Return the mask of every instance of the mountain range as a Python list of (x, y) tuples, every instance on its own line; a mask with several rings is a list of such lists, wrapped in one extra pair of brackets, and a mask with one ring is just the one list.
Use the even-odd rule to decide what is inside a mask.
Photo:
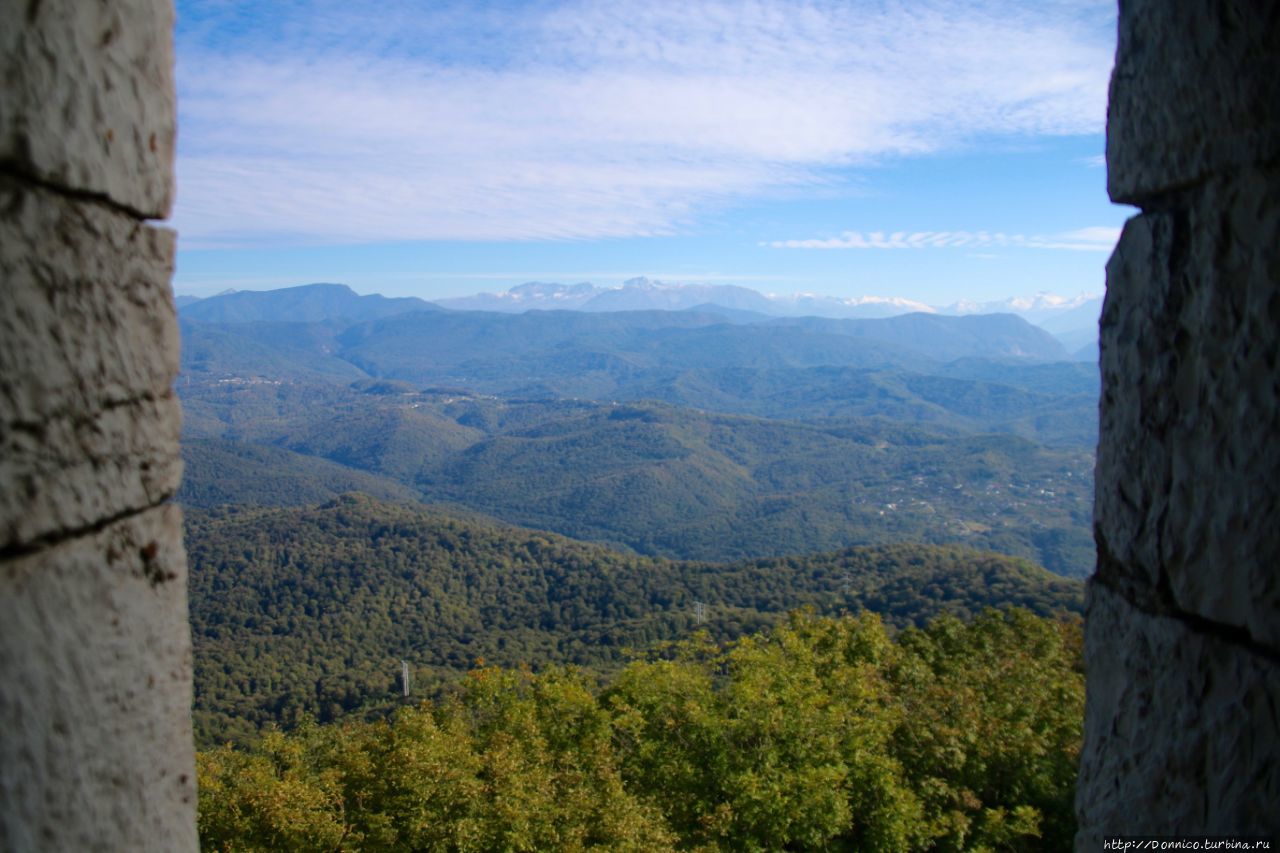
[(357, 321), (374, 319), (410, 312), (440, 310), (439, 306), (421, 299), (410, 297), (390, 298), (379, 295), (359, 295), (343, 284), (317, 283), (267, 291), (228, 291), (209, 298), (177, 303), (183, 318), (194, 321), (215, 323), (284, 322), (313, 322), (338, 319)]
[(933, 312), (932, 308), (924, 303), (889, 297), (863, 297), (843, 299), (807, 293), (766, 295), (742, 286), (670, 283), (643, 277), (625, 280), (620, 287), (601, 287), (587, 282), (570, 285), (541, 282), (529, 282), (500, 293), (486, 293), (437, 300), (437, 304), (451, 309), (511, 312), (544, 309), (573, 310), (593, 312), (631, 310), (677, 310), (698, 309), (711, 305), (768, 316), (812, 316), (854, 318), (884, 317), (916, 311)]
[(1093, 360), (1101, 298), (1084, 295), (1069, 298), (1043, 293), (1032, 297), (983, 302), (959, 301), (941, 308), (898, 297), (868, 296), (841, 298), (808, 293), (766, 295), (742, 286), (670, 283), (638, 276), (617, 287), (603, 287), (587, 282), (572, 284), (529, 282), (502, 292), (439, 299), (432, 302), (414, 298), (391, 299), (377, 295), (359, 296), (341, 284), (304, 285), (272, 291), (230, 291), (205, 299), (178, 297), (183, 318), (198, 322), (315, 321), (328, 319), (369, 320), (398, 314), (439, 309), (508, 313), (547, 310), (606, 312), (662, 310), (712, 313), (736, 323), (758, 322), (774, 317), (817, 317), (833, 319), (877, 319), (915, 313), (955, 316), (982, 314), (1014, 314), (1055, 334), (1071, 354), (1081, 360)]
[(1053, 336), (1013, 315), (948, 316), (916, 313), (881, 319), (765, 318), (744, 324), (704, 310), (607, 312), (537, 311), (515, 314), (430, 309), (364, 321), (329, 319), (317, 322), (196, 322), (181, 316), (183, 387), (196, 383), (309, 382), (349, 384), (369, 379), (408, 382), (410, 390), (442, 388), (522, 399), (655, 400), (711, 411), (787, 419), (881, 417), (929, 425), (943, 432), (1009, 432), (1056, 446), (1091, 447), (1096, 437), (1097, 368), (1070, 364), (1068, 354)]
[(641, 276), (626, 280), (618, 287), (603, 287), (586, 282), (569, 285), (544, 282), (528, 282), (499, 293), (485, 293), (435, 300), (439, 306), (460, 310), (484, 310), (510, 312), (544, 309), (595, 311), (640, 310), (683, 310), (711, 304), (773, 316), (811, 316), (841, 318), (875, 318), (917, 312), (953, 315), (996, 313), (1016, 313), (1033, 323), (1082, 306), (1099, 304), (1100, 298), (1087, 296), (1063, 297), (1047, 293), (979, 303), (963, 300), (942, 307), (900, 297), (868, 296), (842, 298), (811, 293), (765, 294), (742, 286), (666, 282)]
[(947, 315), (917, 312), (876, 319), (765, 316), (744, 309), (701, 303), (702, 310), (536, 311), (517, 313), (447, 310), (421, 300), (357, 295), (341, 285), (309, 285), (276, 291), (234, 293), (195, 302), (181, 309), (187, 369), (197, 369), (198, 350), (221, 339), (247, 364), (265, 364), (281, 353), (308, 354), (310, 371), (326, 371), (322, 363), (336, 356), (347, 364), (338, 372), (349, 373), (351, 365), (371, 375), (422, 381), (427, 373), (437, 382), (449, 368), (482, 378), (493, 372), (484, 362), (517, 358), (536, 364), (539, 376), (549, 369), (581, 370), (580, 357), (617, 356), (638, 367), (802, 367), (806, 366), (913, 367), (965, 358), (1013, 358), (1023, 360), (1066, 361), (1070, 355), (1052, 335), (1012, 314)]

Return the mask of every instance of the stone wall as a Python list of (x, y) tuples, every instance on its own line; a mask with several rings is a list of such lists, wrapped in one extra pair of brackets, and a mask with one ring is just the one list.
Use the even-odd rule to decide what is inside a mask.
[(164, 0), (0, 0), (0, 419), (0, 850), (196, 850), (194, 758), (190, 725), (191, 663), (180, 511), (164, 503), (178, 486), (180, 410), (170, 388), (177, 372), (178, 335), (170, 287), (175, 236), (146, 222), (168, 216), (173, 194), (174, 107), (171, 2)]
[(1270, 834), (1280, 837), (1280, 181), (1280, 5), (1268, 0), (1123, 0), (1108, 122), (1109, 191), (1114, 200), (1138, 206), (1107, 266), (1108, 293), (1101, 320), (1102, 400), (1095, 514), (1098, 570), (1090, 585), (1086, 633), (1087, 690), (1086, 733), (1077, 800), (1080, 850), (1096, 850), (1106, 834)]

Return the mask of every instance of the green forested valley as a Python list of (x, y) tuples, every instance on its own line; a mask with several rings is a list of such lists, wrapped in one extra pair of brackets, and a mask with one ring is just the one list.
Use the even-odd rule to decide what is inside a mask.
[(969, 618), (991, 605), (1020, 605), (1043, 615), (1080, 610), (1082, 586), (1021, 560), (947, 547), (896, 545), (720, 564), (639, 557), (548, 534), (452, 517), (417, 506), (385, 503), (362, 495), (348, 495), (317, 507), (187, 510), (187, 545), (191, 569), (191, 614), (196, 652), (196, 723), (202, 743), (252, 739), (256, 728), (270, 721), (290, 725), (306, 714), (327, 721), (358, 709), (383, 707), (397, 689), (401, 659), (410, 661), (422, 696), (481, 661), (507, 666), (575, 664), (602, 671), (618, 667), (634, 651), (704, 630), (715, 640), (727, 640), (771, 625), (789, 610), (807, 606), (819, 613), (875, 611), (893, 628), (921, 624), (942, 613)]
[(453, 389), (418, 390), (402, 383), (365, 380), (352, 386), (257, 382), (198, 383), (185, 390), (187, 476), (180, 499), (189, 505), (305, 503), (355, 488), (387, 497), (412, 496), (658, 557), (722, 560), (901, 542), (961, 545), (1030, 559), (1060, 574), (1080, 577), (1092, 570), (1092, 454), (1082, 449), (1046, 447), (1016, 436), (947, 432), (879, 417), (794, 421), (707, 412), (657, 403), (501, 399)]

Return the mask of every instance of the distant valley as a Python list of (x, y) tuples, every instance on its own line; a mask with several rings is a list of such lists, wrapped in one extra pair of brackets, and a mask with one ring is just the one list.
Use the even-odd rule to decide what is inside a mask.
[(212, 506), (224, 503), (299, 504), (357, 489), (388, 498), (413, 497), (646, 554), (677, 558), (721, 560), (897, 542), (954, 543), (1026, 557), (1065, 575), (1083, 576), (1093, 565), (1089, 532), (1092, 456), (1084, 450), (1047, 448), (1013, 436), (943, 434), (879, 418), (834, 419), (808, 423), (716, 414), (655, 403), (618, 404), (577, 401), (513, 401), (449, 392), (367, 389), (228, 384), (193, 388), (186, 401), (191, 438), (184, 444), (188, 475), (180, 497), (187, 504)]
[[(608, 298), (621, 310), (464, 311), (419, 300), (361, 296), (340, 285), (314, 285), (262, 293), (233, 293), (189, 303), (181, 308), (184, 484), (196, 663), (196, 718), (202, 742), (252, 741), (261, 724), (389, 711), (400, 659), (439, 690), (478, 660), (510, 666), (575, 663), (601, 674), (625, 660), (624, 649), (684, 638), (700, 627), (724, 641), (773, 625), (785, 611), (806, 605), (824, 613), (876, 610), (893, 626), (918, 625), (943, 612), (969, 617), (985, 607), (1017, 604), (1045, 615), (1080, 609), (1081, 579), (1093, 569), (1092, 482), (1098, 379), (1094, 364), (1074, 360), (1062, 340), (1018, 315), (921, 311), (882, 317), (769, 316), (747, 294), (721, 288), (690, 293), (647, 283)], [(673, 302), (666, 310), (645, 302), (656, 295)]]
[[(1092, 570), (1091, 479), (1097, 388), (1096, 368), (1071, 361), (1055, 338), (1015, 316), (911, 314), (883, 319), (778, 318), (742, 323), (701, 311), (495, 313), (414, 307), (386, 315), (392, 300), (356, 296), (344, 288), (320, 286), (258, 295), (235, 294), (237, 322), (191, 321), (185, 313), (226, 316), (212, 299), (184, 311), (183, 395), (188, 473), (181, 499), (197, 506), (223, 503), (298, 504), (356, 489), (387, 498), (418, 499), (655, 556), (723, 560), (895, 542), (956, 543), (1032, 559), (1061, 574), (1081, 576)], [(296, 310), (316, 320), (285, 321)], [(336, 315), (373, 314), (362, 321)]]

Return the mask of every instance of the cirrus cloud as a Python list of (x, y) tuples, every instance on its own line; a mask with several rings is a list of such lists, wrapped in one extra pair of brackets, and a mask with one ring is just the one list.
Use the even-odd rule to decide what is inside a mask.
[(1114, 27), (1112, 3), (923, 2), (659, 2), (652, 4), (543, 3), (497, 6), (339, 3), (328, 0), (258, 4), (220, 0), (179, 2), (180, 192), (174, 219), (188, 246), (244, 245), (266, 238), (328, 243), (391, 240), (549, 240), (672, 234), (708, 211), (747, 199), (835, 183), (848, 168), (871, 167), (885, 158), (928, 155), (992, 135), (1029, 137), (1096, 133), (1102, 129)]
[(1120, 229), (1107, 226), (1093, 226), (1049, 235), (1031, 235), (979, 230), (891, 232), (877, 231), (872, 232), (846, 231), (834, 238), (771, 241), (761, 244), (771, 248), (833, 250), (877, 249), (886, 250), (902, 249), (991, 248), (1021, 248), (1111, 252), (1119, 237)]

